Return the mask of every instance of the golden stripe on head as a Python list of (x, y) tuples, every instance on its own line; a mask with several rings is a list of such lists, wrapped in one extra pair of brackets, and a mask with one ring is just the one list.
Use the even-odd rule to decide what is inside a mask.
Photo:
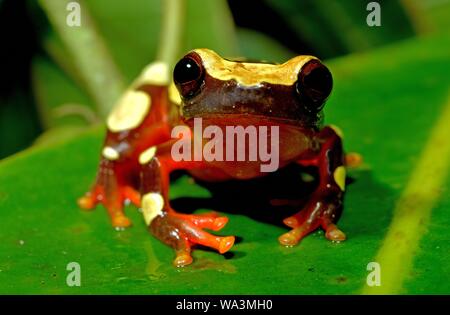
[(179, 106), (181, 105), (182, 101), (181, 97), (174, 83), (175, 82), (171, 82), (168, 89), (169, 100), (176, 105)]
[(146, 84), (162, 86), (167, 86), (170, 82), (170, 71), (168, 65), (165, 63), (160, 61), (156, 61), (151, 63), (145, 67), (136, 83), (141, 85)]
[(313, 59), (318, 59), (315, 57), (306, 55), (293, 58), (282, 64), (251, 63), (241, 62), (235, 62), (224, 59), (210, 49), (197, 49), (193, 51), (201, 57), (204, 67), (209, 75), (217, 79), (226, 81), (234, 79), (240, 84), (246, 86), (257, 86), (264, 82), (272, 84), (276, 84), (289, 86), (294, 84), (297, 80), (298, 74), (304, 64)]

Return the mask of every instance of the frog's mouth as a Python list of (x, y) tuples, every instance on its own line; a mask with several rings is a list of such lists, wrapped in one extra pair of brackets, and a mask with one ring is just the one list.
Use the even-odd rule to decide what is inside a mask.
[(287, 117), (280, 117), (249, 113), (227, 113), (221, 112), (219, 113), (203, 113), (202, 115), (192, 116), (188, 116), (184, 115), (183, 118), (184, 123), (192, 127), (196, 118), (200, 118), (204, 126), (214, 125), (219, 126), (262, 126), (260, 125), (269, 126), (273, 125), (282, 126), (290, 126), (299, 128), (316, 130), (320, 129), (323, 123), (323, 112), (318, 112), (314, 119), (311, 119), (310, 116), (306, 116), (301, 119), (297, 118), (295, 119)]

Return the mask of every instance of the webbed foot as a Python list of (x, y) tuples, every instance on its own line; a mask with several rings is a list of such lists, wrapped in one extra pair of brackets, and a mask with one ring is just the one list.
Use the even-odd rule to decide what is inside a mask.
[(286, 218), (283, 222), (288, 226), (292, 228), (292, 230), (280, 236), (279, 239), (280, 244), (287, 246), (293, 246), (300, 242), (303, 237), (316, 230), (317, 228), (322, 227), (325, 232), (326, 239), (337, 242), (346, 240), (346, 235), (332, 222), (336, 222), (338, 211), (341, 211), (341, 202), (339, 198), (328, 200), (319, 196), (313, 197), (312, 200), (306, 205), (305, 209), (290, 217)]
[(182, 267), (190, 264), (194, 261), (191, 255), (192, 247), (197, 244), (213, 248), (222, 254), (228, 251), (233, 245), (235, 240), (235, 236), (220, 236), (212, 235), (202, 229), (208, 229), (218, 231), (224, 227), (228, 221), (228, 217), (221, 217), (214, 213), (194, 215), (179, 214), (171, 210), (164, 212), (153, 220), (150, 225), (151, 232), (160, 240), (174, 248), (176, 255), (173, 264), (177, 267)]

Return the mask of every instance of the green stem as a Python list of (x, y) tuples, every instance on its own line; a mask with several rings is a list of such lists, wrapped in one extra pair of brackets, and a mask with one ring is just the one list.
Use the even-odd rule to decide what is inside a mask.
[(83, 0), (78, 0), (81, 10), (81, 26), (69, 26), (66, 21), (67, 17), (71, 12), (66, 9), (68, 3), (74, 1), (64, 0), (39, 0), (40, 5), (46, 13), (50, 22), (67, 48), (82, 79), (86, 84), (88, 92), (94, 100), (99, 114), (103, 118), (107, 116), (111, 108), (120, 95), (123, 91), (125, 87), (122, 77), (113, 60), (101, 36), (97, 31), (95, 27), (86, 5)]
[(162, 0), (163, 4), (163, 16), (160, 34), (159, 49), (157, 55), (157, 60), (165, 62), (172, 68), (176, 61), (180, 52), (182, 33), (182, 26), (184, 22), (185, 0)]

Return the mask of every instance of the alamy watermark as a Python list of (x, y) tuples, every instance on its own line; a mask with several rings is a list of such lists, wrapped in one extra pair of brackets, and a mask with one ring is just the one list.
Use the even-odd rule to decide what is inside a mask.
[(184, 125), (175, 126), (172, 130), (171, 137), (178, 140), (172, 145), (171, 152), (172, 159), (177, 162), (184, 161), (205, 161), (209, 162), (218, 161), (260, 161), (260, 172), (275, 172), (279, 167), (279, 126), (256, 126), (250, 125), (245, 127), (240, 125), (222, 127), (214, 125), (209, 125), (203, 129), (203, 125), (202, 118), (195, 118), (193, 130), (189, 127)]
[(366, 22), (369, 27), (380, 26), (381, 26), (381, 7), (379, 3), (375, 1), (371, 2), (369, 2), (366, 7), (366, 10), (371, 12), (367, 15)]
[(66, 269), (67, 271), (71, 271), (67, 274), (66, 281), (67, 286), (72, 287), (78, 286), (77, 287), (81, 286), (81, 267), (79, 263), (77, 262), (71, 262), (67, 264)]
[(366, 282), (368, 286), (372, 287), (377, 286), (381, 286), (381, 267), (379, 263), (377, 262), (369, 262), (367, 265), (367, 271), (370, 271), (366, 278)]
[(70, 27), (80, 27), (81, 25), (81, 7), (79, 3), (74, 1), (72, 1), (67, 4), (66, 9), (69, 12), (66, 17), (66, 24)]

